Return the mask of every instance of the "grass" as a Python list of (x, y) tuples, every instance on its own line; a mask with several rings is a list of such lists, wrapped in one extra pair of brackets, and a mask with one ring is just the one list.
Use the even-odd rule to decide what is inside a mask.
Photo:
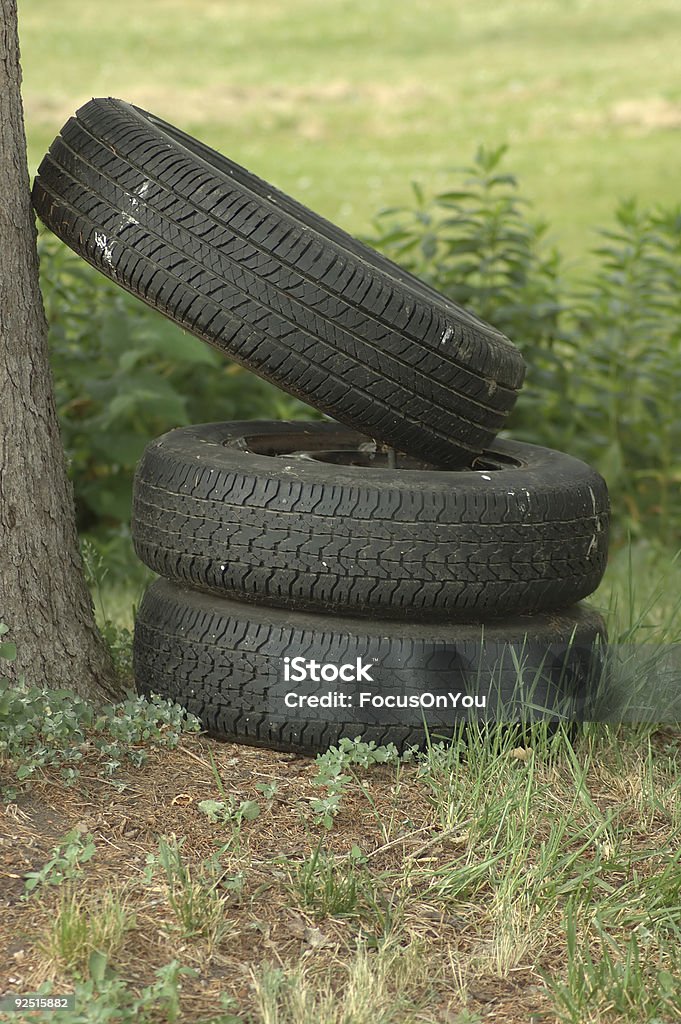
[(26, 0), (19, 6), (30, 164), (33, 170), (65, 119), (91, 95), (119, 95), (177, 123), (353, 232), (366, 232), (377, 208), (407, 200), (410, 179), (442, 186), (449, 168), (468, 163), (478, 144), (511, 143), (509, 169), (518, 173), (538, 213), (550, 220), (567, 255), (581, 262), (592, 241), (591, 228), (610, 219), (616, 197), (636, 194), (643, 203), (677, 201), (674, 167), (681, 116), (681, 88), (676, 68), (681, 36), (681, 10), (674, 0), (601, 0), (597, 5), (584, 0), (422, 0), (408, 5), (382, 0), (334, 0), (329, 4), (300, 0), (296, 3), (196, 0), (189, 9), (178, 0), (106, 5), (71, 0)]
[[(309, 965), (284, 969), (267, 966), (252, 974), (256, 1006), (263, 1024), (342, 1024), (350, 1021), (354, 1024), (388, 1024), (404, 1011), (411, 1015), (417, 1010), (428, 976), (428, 962), (423, 958), (426, 951), (421, 943), (415, 941), (406, 947), (393, 942), (385, 945), (377, 957), (361, 942), (346, 962), (332, 963), (321, 969), (311, 969)], [(394, 978), (399, 975), (401, 979), (399, 991), (395, 991)]]
[(678, 642), (681, 636), (681, 606), (679, 600), (681, 593), (681, 550), (676, 552), (652, 542), (643, 540), (611, 551), (605, 575), (600, 587), (590, 599), (608, 618), (611, 637), (635, 638), (637, 642)]
[(72, 888), (64, 887), (60, 890), (53, 919), (45, 930), (44, 939), (39, 941), (38, 947), (48, 966), (52, 965), (55, 974), (65, 972), (74, 977), (84, 977), (87, 973), (87, 964), (92, 953), (98, 951), (108, 956), (115, 954), (123, 942), (126, 932), (135, 926), (135, 917), (126, 910), (124, 894), (116, 888), (99, 893), (82, 893)]
[[(202, 873), (195, 877), (192, 869), (183, 856), (182, 851), (183, 839), (173, 838), (170, 842), (163, 838), (159, 839), (158, 861), (164, 878), (165, 895), (182, 938), (189, 939), (198, 936), (206, 940), (208, 950), (212, 949), (229, 931), (228, 917), (225, 911), (225, 894), (221, 889), (222, 875), (216, 873), (212, 862), (213, 870), (210, 874), (204, 864)], [(148, 864), (155, 865), (153, 853), (148, 859)]]
[[(435, 747), (419, 763), (361, 768), (347, 785), (332, 829), (323, 828), (309, 810), (318, 766), (310, 759), (186, 736), (175, 751), (152, 751), (143, 773), (124, 768), (114, 789), (84, 765), (81, 784), (66, 790), (50, 767), (15, 803), (3, 807), (0, 856), (9, 867), (0, 941), (13, 990), (33, 991), (48, 980), (56, 991), (81, 991), (102, 959), (134, 993), (149, 988), (166, 964), (179, 963), (190, 970), (175, 992), (179, 1020), (216, 1021), (220, 995), (243, 1024), (355, 1024), (369, 1020), (393, 1024), (476, 1020), (595, 1022), (679, 1020), (681, 899), (679, 736), (671, 731), (584, 726), (574, 738), (538, 729), (523, 749), (508, 734), (491, 743), (478, 735), (463, 754)], [(78, 884), (45, 885), (22, 901), (23, 874), (49, 859), (57, 837), (76, 821), (87, 828), (96, 845)], [(221, 828), (198, 811), (201, 800), (218, 795), (213, 766), (236, 801), (260, 800), (260, 816), (243, 822), (239, 846), (224, 842)], [(262, 801), (262, 782), (278, 781), (276, 799)]]

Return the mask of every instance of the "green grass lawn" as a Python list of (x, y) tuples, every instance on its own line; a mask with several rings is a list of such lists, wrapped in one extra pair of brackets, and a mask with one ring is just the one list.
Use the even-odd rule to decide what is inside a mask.
[(186, 128), (353, 232), (366, 232), (377, 209), (406, 199), (411, 178), (433, 187), (445, 182), (448, 168), (468, 163), (478, 144), (511, 143), (507, 169), (516, 171), (537, 212), (554, 224), (556, 240), (578, 262), (592, 243), (591, 228), (609, 220), (616, 197), (635, 194), (645, 203), (676, 200), (681, 98), (678, 58), (681, 47), (681, 6), (674, 0), (416, 0), (410, 4), (384, 0), (260, 0), (256, 3), (210, 0), (97, 3), (92, 0), (21, 0), (20, 15), (30, 162), (32, 171), (66, 118), (93, 94), (125, 97)]

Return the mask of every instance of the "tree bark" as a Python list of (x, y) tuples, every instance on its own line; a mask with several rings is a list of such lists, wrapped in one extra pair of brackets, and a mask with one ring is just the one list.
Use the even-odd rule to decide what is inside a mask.
[(110, 655), (96, 627), (91, 597), (84, 578), (76, 531), (72, 488), (67, 476), (56, 411), (47, 344), (47, 328), (39, 286), (35, 221), (31, 206), (22, 105), (16, 0), (0, 0), (0, 619), (11, 629), (7, 637), (18, 645), (18, 658), (12, 665), (3, 661), (3, 673), (24, 674), (31, 684), (68, 688), (98, 705), (122, 696), (122, 688), (115, 678)]

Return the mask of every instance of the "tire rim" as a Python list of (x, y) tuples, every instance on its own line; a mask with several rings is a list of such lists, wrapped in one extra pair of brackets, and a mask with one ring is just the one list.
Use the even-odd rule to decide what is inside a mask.
[(391, 470), (451, 473), (477, 471), (498, 471), (523, 468), (523, 461), (493, 449), (485, 451), (473, 459), (469, 465), (458, 469), (446, 469), (395, 450), (371, 440), (358, 443), (356, 436), (339, 437), (332, 448), (328, 448), (328, 437), (320, 436), (316, 448), (314, 435), (309, 435), (305, 440), (306, 447), (302, 450), (296, 447), (301, 439), (271, 434), (259, 434), (242, 440), (241, 450), (254, 455), (277, 458), (294, 459), (309, 462), (371, 470)]

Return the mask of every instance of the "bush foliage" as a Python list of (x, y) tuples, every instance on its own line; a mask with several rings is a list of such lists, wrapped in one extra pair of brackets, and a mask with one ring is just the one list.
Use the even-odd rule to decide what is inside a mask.
[(547, 224), (531, 219), (515, 178), (501, 170), (506, 148), (478, 151), (473, 166), (461, 171), (462, 184), (454, 189), (428, 196), (415, 185), (411, 206), (383, 211), (377, 220), (372, 244), (447, 295), (503, 330), (522, 350), (529, 368), (525, 388), (509, 421), (509, 433), (523, 440), (565, 450), (592, 464), (604, 474), (611, 492), (616, 537), (652, 535), (671, 545), (681, 533), (681, 507), (678, 499), (681, 482), (681, 420), (676, 412), (681, 383), (681, 207), (643, 211), (633, 199), (618, 203), (614, 227), (598, 231), (599, 242), (591, 253), (589, 276), (582, 280), (567, 277), (560, 253), (547, 243)]
[[(585, 280), (568, 277), (559, 251), (547, 242), (548, 225), (533, 218), (513, 176), (504, 171), (505, 146), (494, 150), (479, 149), (472, 166), (456, 173), (451, 189), (431, 195), (415, 184), (410, 204), (380, 213), (369, 242), (447, 295), (503, 330), (522, 349), (529, 367), (525, 388), (510, 420), (508, 432), (519, 439), (566, 450), (596, 466), (605, 475), (612, 494), (616, 537), (652, 535), (672, 544), (681, 530), (678, 494), (681, 483), (681, 420), (676, 409), (681, 383), (681, 208), (642, 210), (633, 199), (618, 204), (613, 227), (599, 231)], [(59, 412), (76, 495), (79, 528), (121, 538), (126, 547), (132, 473), (147, 441), (173, 427), (192, 422), (263, 418), (314, 418), (317, 413), (224, 358), (97, 274), (51, 236), (43, 233), (40, 242), (42, 275)]]

